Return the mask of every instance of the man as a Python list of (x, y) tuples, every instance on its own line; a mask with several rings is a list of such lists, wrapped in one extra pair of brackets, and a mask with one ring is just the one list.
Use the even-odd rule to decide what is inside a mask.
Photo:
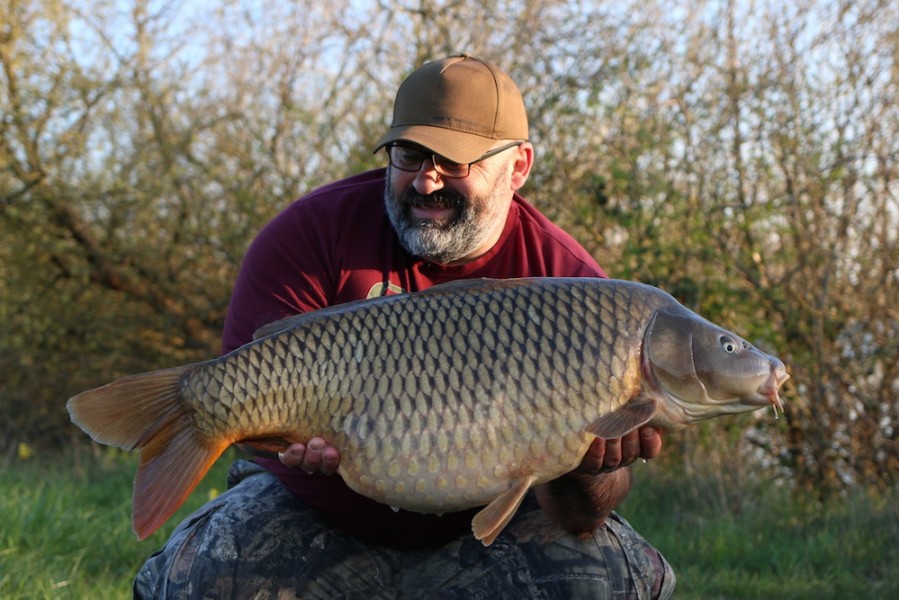
[[(470, 521), (475, 510), (437, 516), (395, 510), (352, 492), (336, 473), (340, 452), (319, 437), (287, 448), (279, 457), (236, 462), (229, 474), (229, 490), (186, 519), (161, 551), (149, 559), (135, 581), (135, 597), (328, 598), (375, 597), (505, 598), (668, 597), (674, 588), (674, 574), (661, 555), (615, 513), (598, 525), (630, 488), (629, 470), (618, 467), (659, 454), (662, 440), (657, 430), (646, 427), (619, 440), (595, 441), (577, 470), (534, 490), (505, 531), (487, 549), (471, 536)], [(460, 278), (540, 276), (606, 276), (591, 255), (516, 194), (526, 181), (534, 160), (523, 100), (514, 82), (491, 62), (463, 55), (428, 63), (410, 75), (397, 92), (392, 126), (374, 150), (386, 149), (389, 166), (330, 184), (295, 202), (264, 228), (247, 252), (233, 294), (223, 334), (224, 352), (250, 341), (256, 328), (279, 318), (349, 301), (417, 290)]]

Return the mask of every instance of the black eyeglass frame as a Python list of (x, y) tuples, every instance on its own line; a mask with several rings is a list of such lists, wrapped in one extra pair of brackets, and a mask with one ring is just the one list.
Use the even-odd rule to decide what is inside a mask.
[[(482, 161), (514, 147), (520, 147), (525, 141), (516, 141), (494, 149), (490, 150), (475, 160), (469, 163), (455, 163), (436, 153), (431, 152), (426, 149), (419, 149), (411, 145), (400, 143), (392, 143), (386, 146), (388, 160), (391, 166), (399, 170), (407, 172), (416, 172), (420, 170), (424, 161), (430, 158), (436, 172), (442, 177), (453, 179), (461, 179), (468, 176), (472, 165)], [(400, 166), (395, 164), (392, 150), (395, 148), (402, 148), (408, 150), (417, 150), (421, 155), (417, 165), (413, 168), (409, 166)], [(455, 174), (447, 171), (444, 162), (449, 162), (459, 167), (465, 167), (465, 174)]]

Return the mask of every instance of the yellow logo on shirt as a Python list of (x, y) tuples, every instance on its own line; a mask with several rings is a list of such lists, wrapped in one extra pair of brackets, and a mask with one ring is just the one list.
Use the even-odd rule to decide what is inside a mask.
[(406, 292), (399, 286), (389, 281), (387, 282), (379, 282), (372, 286), (367, 295), (366, 300), (391, 294), (402, 294)]

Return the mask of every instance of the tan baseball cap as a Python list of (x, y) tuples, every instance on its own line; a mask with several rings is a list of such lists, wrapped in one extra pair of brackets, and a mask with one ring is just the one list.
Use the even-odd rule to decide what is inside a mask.
[(418, 144), (457, 163), (469, 163), (477, 159), (494, 146), (497, 140), (528, 140), (528, 121), (521, 93), (516, 85), (508, 75), (491, 62), (464, 54), (446, 58), (425, 64), (406, 78), (400, 86), (396, 96), (391, 127), (375, 148), (375, 152), (392, 142), (405, 141)]

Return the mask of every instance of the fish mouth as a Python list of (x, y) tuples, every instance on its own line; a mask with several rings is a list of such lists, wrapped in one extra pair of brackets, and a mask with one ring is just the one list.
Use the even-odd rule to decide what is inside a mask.
[(779, 389), (790, 377), (783, 362), (777, 361), (772, 364), (769, 374), (756, 391), (755, 395), (747, 399), (752, 404), (760, 406), (770, 405), (774, 408), (775, 414), (784, 414), (784, 407), (779, 395)]

